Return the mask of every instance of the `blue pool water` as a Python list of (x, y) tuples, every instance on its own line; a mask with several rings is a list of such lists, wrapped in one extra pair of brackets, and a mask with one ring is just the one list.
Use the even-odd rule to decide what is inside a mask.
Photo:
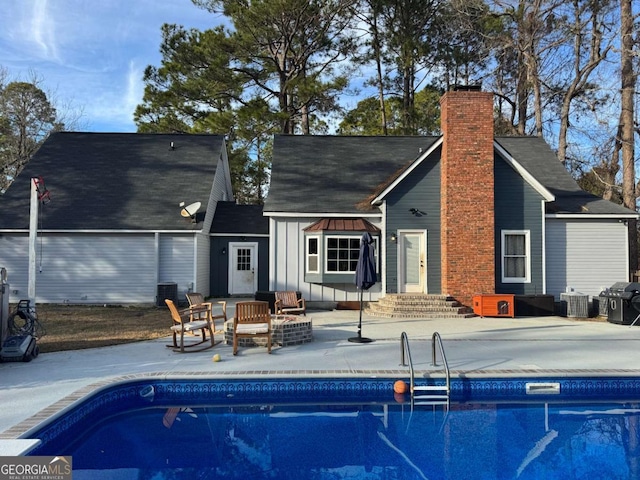
[(451, 406), (414, 406), (393, 393), (393, 379), (332, 379), (287, 379), (130, 382), (106, 388), (29, 437), (41, 438), (43, 442), (31, 455), (71, 455), (76, 479), (317, 479), (640, 479), (640, 380), (632, 378), (567, 379), (495, 379), (453, 380)]

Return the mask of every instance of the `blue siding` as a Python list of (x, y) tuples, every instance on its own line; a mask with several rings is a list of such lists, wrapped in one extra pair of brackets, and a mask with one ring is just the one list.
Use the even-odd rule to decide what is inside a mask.
[[(531, 187), (504, 159), (496, 155), (494, 164), (495, 186), (495, 249), (496, 293), (531, 294), (544, 294), (543, 281), (543, 239), (542, 196)], [(514, 283), (502, 283), (501, 248), (501, 234), (502, 230), (528, 230), (530, 234), (531, 262), (531, 282), (522, 284)]]
[[(427, 291), (432, 294), (441, 293), (441, 251), (440, 190), (440, 162), (441, 150), (437, 149), (425, 160), (387, 196), (387, 216), (386, 225), (388, 237), (399, 229), (418, 229), (427, 231)], [(397, 293), (397, 268), (398, 264), (397, 250), (387, 237), (386, 267), (386, 289), (388, 293)], [(425, 215), (415, 216), (408, 210), (412, 208), (418, 208)]]
[(210, 295), (216, 297), (229, 297), (229, 283), (228, 279), (229, 261), (229, 243), (236, 242), (258, 242), (258, 290), (268, 290), (269, 284), (269, 238), (265, 237), (239, 236), (217, 236), (211, 237), (210, 276)]

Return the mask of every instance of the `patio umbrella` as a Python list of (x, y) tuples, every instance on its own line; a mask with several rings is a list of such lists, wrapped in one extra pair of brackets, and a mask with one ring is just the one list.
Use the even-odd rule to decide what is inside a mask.
[(368, 343), (373, 341), (369, 338), (361, 337), (362, 320), (363, 298), (363, 292), (374, 286), (377, 280), (374, 242), (370, 234), (367, 232), (362, 235), (360, 242), (359, 256), (356, 268), (355, 283), (360, 292), (360, 305), (358, 331), (357, 337), (352, 337), (347, 340), (356, 343)]

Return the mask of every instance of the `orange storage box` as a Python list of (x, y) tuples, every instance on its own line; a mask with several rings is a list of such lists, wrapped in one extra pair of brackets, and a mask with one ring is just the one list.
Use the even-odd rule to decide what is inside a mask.
[(475, 295), (472, 300), (473, 304), (473, 310), (475, 314), (484, 317), (515, 317), (515, 294), (484, 294), (482, 295)]

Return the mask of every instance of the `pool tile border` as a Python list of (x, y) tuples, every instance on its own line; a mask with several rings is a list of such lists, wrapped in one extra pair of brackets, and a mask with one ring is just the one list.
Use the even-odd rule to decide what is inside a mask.
[[(253, 378), (267, 380), (277, 378), (292, 379), (306, 377), (313, 377), (320, 380), (324, 377), (336, 377), (375, 378), (409, 379), (409, 371), (405, 369), (366, 370), (362, 369), (314, 370), (253, 370), (218, 372), (214, 374), (198, 372), (151, 372), (106, 378), (81, 388), (40, 411), (27, 419), (0, 433), (0, 442), (28, 438), (29, 433), (45, 422), (51, 421), (65, 413), (86, 397), (106, 388), (130, 381), (159, 380), (165, 381), (189, 378), (196, 380), (218, 380), (226, 378), (241, 380)], [(464, 379), (501, 378), (518, 377), (534, 379), (552, 376), (557, 377), (637, 377), (637, 382), (640, 386), (640, 369), (503, 369), (501, 370), (451, 370), (451, 378)], [(416, 381), (428, 379), (443, 379), (443, 371), (426, 370), (415, 371)]]

